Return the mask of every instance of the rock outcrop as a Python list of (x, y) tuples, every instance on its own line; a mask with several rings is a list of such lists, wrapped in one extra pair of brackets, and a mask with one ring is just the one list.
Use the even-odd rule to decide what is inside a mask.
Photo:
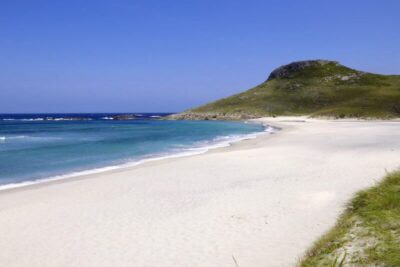
[(112, 120), (132, 120), (136, 118), (136, 116), (132, 114), (120, 114), (122, 115), (117, 115), (111, 116)]
[(330, 63), (339, 64), (339, 63), (335, 61), (323, 60), (307, 60), (305, 61), (297, 61), (280, 67), (271, 72), (267, 80), (268, 81), (277, 78), (288, 78), (292, 76), (295, 73), (304, 69), (308, 67), (317, 66), (322, 66)]
[(243, 120), (256, 118), (260, 117), (260, 116), (256, 114), (244, 113), (206, 113), (192, 112), (188, 111), (186, 112), (170, 115), (164, 118), (164, 119), (171, 120), (234, 120)]

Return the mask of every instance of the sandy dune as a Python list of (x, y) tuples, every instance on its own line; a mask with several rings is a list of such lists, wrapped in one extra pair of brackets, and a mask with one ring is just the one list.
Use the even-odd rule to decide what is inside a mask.
[(202, 155), (156, 161), (130, 168), (0, 192), (0, 266), (94, 266), (111, 266), (192, 267), (199, 266), (216, 267), (235, 266), (232, 256), (236, 259), (240, 267), (292, 266), (310, 245), (334, 223), (343, 206), (353, 193), (372, 184), (386, 173), (400, 166), (400, 122), (331, 121), (296, 118), (267, 118), (262, 120), (284, 128), (276, 134), (260, 136), (256, 139), (243, 141), (228, 148), (214, 150)]

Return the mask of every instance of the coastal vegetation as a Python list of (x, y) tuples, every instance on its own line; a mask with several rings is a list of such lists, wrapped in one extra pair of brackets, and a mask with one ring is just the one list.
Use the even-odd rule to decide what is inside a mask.
[(173, 119), (243, 119), (267, 116), (290, 115), (309, 115), (314, 117), (355, 118), (391, 118), (400, 117), (400, 75), (384, 75), (369, 73), (352, 69), (333, 61), (317, 60), (295, 62), (281, 67), (273, 71), (265, 82), (249, 90), (172, 116)]
[(339, 219), (335, 227), (314, 244), (299, 265), (300, 267), (323, 266), (400, 266), (400, 170), (386, 176), (382, 182), (371, 188), (360, 192), (351, 200), (346, 210)]

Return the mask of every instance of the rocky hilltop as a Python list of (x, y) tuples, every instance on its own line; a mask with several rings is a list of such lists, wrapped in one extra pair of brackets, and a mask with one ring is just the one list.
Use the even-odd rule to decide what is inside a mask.
[(341, 118), (345, 117), (368, 118), (389, 118), (400, 117), (400, 75), (384, 75), (369, 73), (352, 69), (335, 61), (325, 60), (308, 60), (294, 62), (280, 67), (272, 71), (265, 82), (244, 92), (177, 114), (171, 115), (168, 119), (211, 120), (240, 120), (265, 116), (292, 115), (327, 116)]
[(289, 64), (279, 67), (271, 72), (267, 80), (267, 81), (278, 78), (290, 78), (296, 73), (307, 68), (312, 67), (316, 67), (323, 66), (327, 64), (332, 64), (339, 65), (339, 63), (335, 61), (323, 60), (307, 60), (305, 61), (301, 61), (293, 62)]

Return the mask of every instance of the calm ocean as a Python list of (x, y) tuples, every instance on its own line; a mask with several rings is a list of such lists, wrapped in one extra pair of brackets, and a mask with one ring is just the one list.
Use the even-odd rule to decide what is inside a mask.
[(225, 146), (232, 142), (250, 137), (265, 130), (264, 125), (248, 123), (213, 121), (169, 121), (157, 120), (158, 117), (168, 114), (150, 113), (135, 114), (136, 118), (132, 120), (111, 120), (116, 114), (97, 114), (0, 114), (0, 186), (20, 183), (86, 171), (95, 171), (101, 168), (135, 163), (150, 159), (203, 152), (212, 147)]

